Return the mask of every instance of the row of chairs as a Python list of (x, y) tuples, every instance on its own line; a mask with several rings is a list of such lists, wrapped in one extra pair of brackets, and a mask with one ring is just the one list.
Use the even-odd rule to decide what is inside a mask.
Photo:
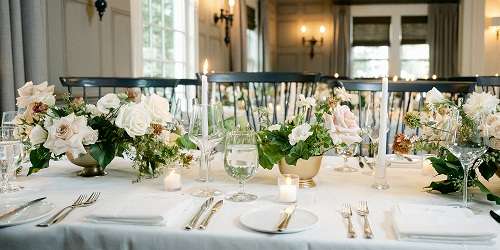
[[(356, 100), (351, 103), (351, 107), (359, 116), (360, 126), (374, 125), (369, 123), (376, 123), (378, 111), (378, 105), (381, 88), (380, 79), (354, 79), (338, 78), (310, 73), (286, 73), (264, 72), (256, 73), (236, 72), (232, 73), (216, 73), (207, 75), (210, 86), (210, 96), (224, 103), (224, 115), (226, 119), (234, 118), (234, 123), (238, 123), (238, 117), (243, 117), (254, 129), (259, 130), (265, 119), (273, 123), (287, 119), (296, 114), (298, 108), (296, 103), (298, 94), (302, 94), (306, 97), (313, 96), (325, 97), (334, 94), (335, 88), (342, 86), (353, 94)], [(434, 87), (448, 95), (457, 102), (463, 101), (474, 89), (479, 88), (499, 95), (497, 88), (500, 84), (500, 77), (462, 77), (445, 79), (389, 82), (390, 138), (401, 132), (407, 132), (402, 120), (405, 113), (412, 110), (421, 111), (424, 106), (425, 93)], [(70, 94), (83, 96), (87, 100), (99, 99), (104, 93), (121, 91), (127, 88), (138, 88), (145, 94), (156, 93), (164, 96), (174, 103), (183, 100), (184, 110), (188, 110), (192, 99), (200, 95), (200, 78), (198, 74), (196, 79), (125, 78), (91, 77), (60, 77), (62, 85), (67, 87)], [(268, 110), (267, 116), (262, 115), (262, 109)]]

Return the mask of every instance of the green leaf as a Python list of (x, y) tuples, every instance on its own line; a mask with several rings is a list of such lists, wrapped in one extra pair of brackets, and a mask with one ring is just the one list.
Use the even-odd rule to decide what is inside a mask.
[(185, 134), (181, 136), (177, 139), (177, 143), (181, 148), (188, 149), (197, 149), (196, 143), (195, 145), (189, 138), (187, 134)]
[(430, 190), (435, 190), (440, 192), (441, 193), (446, 194), (456, 192), (460, 189), (455, 184), (455, 183), (449, 180), (445, 180), (441, 181), (431, 182), (429, 186), (425, 187), (428, 188), (432, 189)]
[(97, 161), (100, 167), (104, 169), (114, 158), (115, 157), (116, 149), (114, 144), (97, 143), (90, 146), (90, 153), (93, 158)]
[(474, 185), (478, 187), (482, 193), (486, 194), (486, 196), (487, 200), (495, 202), (498, 205), (500, 205), (500, 197), (494, 194), (485, 186), (478, 180), (474, 180)]
[(456, 174), (456, 172), (457, 168), (454, 167), (445, 160), (441, 158), (433, 157), (429, 159), (431, 162), (433, 167), (436, 171), (438, 174), (447, 175), (451, 173), (449, 172)]
[(483, 162), (478, 168), (479, 171), (483, 177), (487, 180), (488, 180), (496, 173), (497, 169), (496, 163), (492, 161), (487, 161), (489, 162)]
[(49, 163), (51, 158), (51, 155), (50, 150), (42, 146), (39, 146), (41, 147), (35, 149), (30, 152), (30, 161), (32, 165), (28, 171), (28, 175), (30, 175), (37, 172), (41, 169), (49, 167)]

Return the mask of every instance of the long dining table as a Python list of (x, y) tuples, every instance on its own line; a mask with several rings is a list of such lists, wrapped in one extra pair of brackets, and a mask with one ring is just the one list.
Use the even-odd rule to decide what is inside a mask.
[[(18, 177), (17, 181), (24, 187), (23, 191), (0, 195), (0, 202), (19, 199), (27, 200), (42, 196), (55, 205), (54, 213), (59, 209), (72, 203), (81, 193), (101, 192), (101, 196), (95, 205), (76, 209), (61, 222), (46, 228), (34, 226), (40, 221), (0, 229), (0, 249), (4, 250), (109, 249), (203, 249), (207, 250), (230, 249), (259, 250), (290, 249), (305, 250), (328, 249), (451, 249), (500, 249), (500, 243), (488, 246), (411, 242), (398, 239), (392, 226), (391, 213), (394, 206), (401, 203), (434, 204), (447, 204), (461, 200), (461, 195), (444, 195), (427, 192), (423, 189), (434, 176), (419, 168), (387, 168), (387, 178), (390, 188), (386, 190), (376, 190), (371, 187), (373, 176), (364, 174), (360, 171), (352, 173), (340, 173), (332, 170), (333, 165), (340, 164), (340, 159), (325, 155), (319, 175), (315, 179), (318, 186), (308, 189), (300, 189), (298, 195), (298, 206), (313, 212), (319, 217), (319, 221), (311, 230), (290, 234), (263, 234), (246, 228), (240, 224), (239, 217), (249, 211), (268, 206), (281, 205), (277, 202), (278, 188), (276, 184), (279, 171), (259, 169), (256, 175), (246, 186), (246, 191), (258, 195), (257, 201), (245, 203), (225, 202), (221, 209), (213, 218), (206, 230), (184, 230), (184, 226), (205, 199), (192, 197), (188, 189), (204, 184), (196, 181), (197, 167), (183, 170), (183, 187), (181, 191), (169, 192), (163, 190), (162, 179), (144, 179), (136, 184), (136, 172), (131, 166), (131, 162), (123, 159), (115, 159), (106, 170), (108, 175), (100, 177), (86, 178), (75, 176), (79, 168), (65, 160), (50, 163), (50, 167), (30, 176)], [(128, 208), (147, 212), (168, 211), (166, 226), (147, 226), (93, 223), (86, 219), (88, 215), (102, 211), (122, 211)], [(354, 214), (353, 223), (359, 237), (352, 239), (346, 237), (346, 224), (339, 211), (343, 203), (347, 202), (356, 207), (360, 200), (366, 200), (370, 210), (369, 217), (374, 235), (374, 239), (363, 239), (362, 234), (362, 219)], [(208, 184), (225, 192), (237, 191), (237, 182), (226, 174), (223, 167), (222, 155), (218, 154), (212, 163), (212, 175), (214, 180)], [(481, 215), (486, 217), (488, 210), (498, 208), (490, 203), (480, 203)], [(499, 185), (492, 185), (493, 190), (500, 191)], [(496, 233), (500, 235), (500, 225)], [(225, 198), (219, 195), (216, 200)]]

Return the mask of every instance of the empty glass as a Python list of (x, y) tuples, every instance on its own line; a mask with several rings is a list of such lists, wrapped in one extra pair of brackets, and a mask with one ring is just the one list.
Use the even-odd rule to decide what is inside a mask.
[(226, 199), (236, 202), (246, 202), (256, 200), (257, 196), (253, 194), (245, 193), (245, 183), (255, 175), (258, 167), (258, 155), (255, 132), (251, 130), (245, 131), (237, 131), (235, 130), (226, 135), (225, 144), (224, 163), (224, 167), (227, 174), (238, 181), (240, 185), (240, 190), (226, 197)]
[[(468, 197), (468, 180), (470, 171), (473, 171), (478, 165), (476, 161), (487, 151), (489, 143), (489, 136), (479, 129), (483, 127), (479, 124), (469, 125), (464, 122), (460, 116), (458, 110), (455, 110), (451, 116), (447, 131), (450, 131), (445, 134), (445, 146), (460, 162), (464, 171), (462, 187), (463, 196), (461, 206), (465, 208), (469, 208)], [(479, 119), (480, 123), (486, 119)]]
[[(188, 136), (193, 143), (197, 145), (200, 151), (200, 156), (199, 181), (204, 182), (210, 182), (209, 168), (210, 152), (224, 139), (224, 128), (222, 114), (222, 105), (218, 104), (210, 104), (206, 105), (200, 104), (196, 104), (194, 107), (194, 111), (190, 121)], [(205, 186), (205, 187), (196, 188), (190, 193), (194, 196), (201, 197), (209, 197), (222, 194), (222, 192), (213, 188)]]
[(337, 153), (343, 158), (343, 162), (342, 166), (334, 168), (335, 171), (342, 172), (355, 172), (358, 170), (348, 164), (348, 158), (352, 156), (356, 153), (356, 151), (358, 148), (359, 144), (355, 143), (352, 144), (348, 145), (345, 144), (341, 145), (336, 148)]

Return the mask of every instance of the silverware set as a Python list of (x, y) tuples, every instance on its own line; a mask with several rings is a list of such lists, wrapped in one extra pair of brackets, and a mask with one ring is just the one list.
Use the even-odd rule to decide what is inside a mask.
[(47, 227), (60, 222), (70, 213), (75, 209), (78, 208), (85, 207), (93, 205), (97, 201), (100, 196), (100, 192), (94, 192), (89, 195), (89, 196), (85, 194), (81, 194), (71, 205), (67, 206), (62, 209), (57, 213), (46, 221), (37, 225), (37, 226), (42, 227)]
[[(200, 208), (194, 215), (188, 223), (184, 228), (186, 230), (190, 230), (196, 228), (200, 230), (202, 230), (206, 229), (211, 219), (215, 213), (219, 211), (223, 204), (223, 200), (218, 201), (212, 206), (214, 202), (214, 197), (211, 197), (205, 201), (201, 206)], [(200, 218), (206, 211), (209, 211), (205, 218), (198, 224), (198, 222)]]
[(297, 205), (296, 204), (292, 204), (283, 210), (283, 215), (277, 227), (277, 231), (280, 232), (281, 232), (285, 231), (288, 227), (289, 222), (295, 211)]
[[(370, 226), (368, 218), (369, 212), (367, 201), (361, 201), (356, 211), (359, 216), (363, 218), (363, 229), (364, 237), (368, 239), (374, 238), (373, 237), (373, 233)], [(353, 214), (350, 204), (346, 203), (342, 205), (341, 212), (342, 217), (346, 219), (347, 221), (347, 237), (350, 238), (356, 238), (356, 233), (352, 222), (352, 218)]]

